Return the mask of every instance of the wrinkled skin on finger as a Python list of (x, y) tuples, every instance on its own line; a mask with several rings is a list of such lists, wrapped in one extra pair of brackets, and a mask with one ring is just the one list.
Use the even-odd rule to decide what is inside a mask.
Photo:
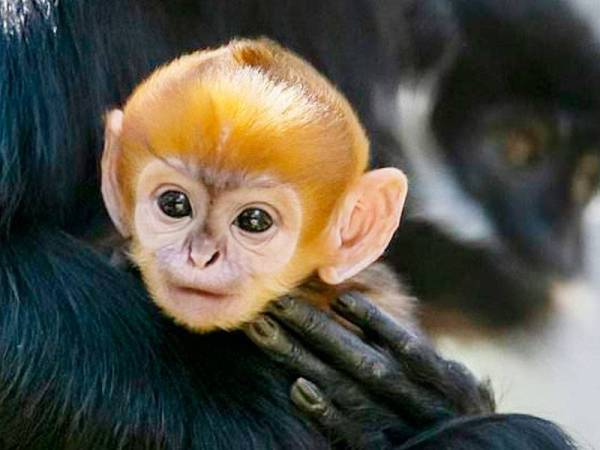
[[(313, 420), (344, 448), (383, 448), (395, 446), (428, 427), (459, 416), (493, 413), (495, 407), (492, 393), (487, 384), (479, 382), (462, 364), (446, 360), (436, 353), (424, 337), (398, 323), (358, 293), (347, 293), (336, 300), (332, 306), (335, 313), (328, 313), (313, 307), (300, 299), (284, 298), (277, 302), (265, 316), (261, 316), (244, 328), (245, 333), (265, 352), (301, 376), (291, 388), (291, 398), (301, 411)], [(358, 328), (360, 335), (341, 325), (334, 315), (338, 315)]]

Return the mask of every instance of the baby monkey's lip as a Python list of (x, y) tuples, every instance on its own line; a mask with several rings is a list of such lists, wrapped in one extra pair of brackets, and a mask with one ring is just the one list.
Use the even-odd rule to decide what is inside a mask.
[(211, 299), (218, 300), (222, 300), (231, 296), (229, 293), (213, 291), (205, 289), (195, 287), (176, 285), (172, 284), (171, 287), (175, 290), (186, 294), (200, 296)]

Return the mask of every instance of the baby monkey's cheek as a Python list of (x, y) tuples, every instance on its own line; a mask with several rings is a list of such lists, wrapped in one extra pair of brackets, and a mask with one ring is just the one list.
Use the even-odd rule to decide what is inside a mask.
[(189, 232), (189, 225), (188, 221), (182, 221), (178, 224), (167, 224), (161, 223), (154, 217), (149, 214), (136, 214), (134, 238), (142, 247), (152, 252), (159, 252), (166, 248), (182, 248), (183, 245)]
[(246, 267), (252, 267), (255, 274), (266, 275), (272, 275), (277, 273), (284, 269), (286, 265), (290, 262), (296, 250), (298, 238), (297, 233), (283, 232), (279, 232), (265, 245), (256, 249), (250, 249), (245, 251)]

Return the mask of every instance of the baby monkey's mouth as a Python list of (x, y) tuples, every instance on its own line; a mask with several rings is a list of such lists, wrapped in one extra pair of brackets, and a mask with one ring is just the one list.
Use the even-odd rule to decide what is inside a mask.
[(184, 294), (196, 296), (200, 296), (208, 299), (217, 300), (224, 300), (232, 295), (229, 293), (214, 291), (200, 288), (185, 286), (175, 285), (171, 285), (171, 288), (177, 292)]

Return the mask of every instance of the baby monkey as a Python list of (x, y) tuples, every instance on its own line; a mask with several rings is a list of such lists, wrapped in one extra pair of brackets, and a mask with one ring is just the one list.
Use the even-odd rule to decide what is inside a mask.
[(119, 233), (130, 242), (129, 251), (156, 303), (175, 320), (198, 332), (237, 328), (263, 311), (269, 302), (286, 293), (293, 293), (323, 307), (343, 290), (358, 289), (368, 293), (373, 300), (407, 318), (410, 314), (410, 302), (403, 296), (393, 275), (375, 262), (384, 251), (398, 225), (408, 186), (404, 174), (394, 167), (367, 171), (369, 143), (362, 127), (347, 100), (306, 61), (268, 40), (235, 40), (225, 46), (184, 56), (156, 71), (135, 90), (122, 110), (113, 110), (107, 115), (105, 148), (102, 160), (102, 191), (106, 207)]

